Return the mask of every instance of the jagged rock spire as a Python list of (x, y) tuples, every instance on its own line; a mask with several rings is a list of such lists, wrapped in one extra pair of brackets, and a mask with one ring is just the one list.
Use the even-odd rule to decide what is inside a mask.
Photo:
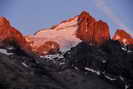
[(96, 23), (94, 23), (93, 27), (94, 25), (94, 29), (93, 40), (95, 44), (100, 44), (105, 43), (103, 42), (110, 39), (109, 27), (108, 24), (104, 22), (101, 20), (97, 21)]
[(2, 15), (0, 18), (0, 26), (3, 26), (4, 24), (4, 27), (9, 27), (10, 25), (9, 21), (4, 17)]
[(93, 31), (89, 31), (94, 28), (92, 27), (94, 26), (92, 26), (94, 22), (95, 24), (96, 20), (92, 17), (89, 15), (90, 14), (85, 11), (84, 11), (80, 13), (82, 14), (79, 15), (79, 20), (78, 18), (79, 24), (78, 23), (79, 27), (77, 31), (77, 34), (76, 34), (78, 38), (79, 38), (84, 41), (92, 41), (93, 40), (92, 35), (93, 37)]
[(96, 21), (95, 18), (92, 17), (88, 12), (84, 11), (80, 13), (82, 14), (79, 15), (79, 20), (78, 18), (79, 24), (83, 22), (87, 22), (85, 23), (90, 24)]
[(91, 16), (90, 15), (90, 14), (85, 11), (83, 11), (79, 16), (79, 27), (77, 31), (77, 34), (76, 34), (78, 38), (84, 41), (89, 43), (90, 44), (95, 45), (99, 45), (103, 43), (105, 41), (109, 39), (110, 39), (109, 27), (108, 26), (106, 23), (100, 20), (101, 21), (97, 21)]

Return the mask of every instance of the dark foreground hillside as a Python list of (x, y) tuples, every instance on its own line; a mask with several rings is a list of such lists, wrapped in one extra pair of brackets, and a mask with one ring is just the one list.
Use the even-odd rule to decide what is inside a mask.
[(119, 42), (115, 41), (107, 41), (103, 46), (97, 47), (90, 46), (83, 42), (78, 44), (76, 47), (74, 47), (69, 51), (64, 54), (59, 52), (59, 53), (43, 57), (39, 57), (35, 55), (30, 55), (25, 53), (18, 48), (12, 45), (13, 46), (2, 48), (0, 50), (0, 89), (133, 89), (133, 57), (132, 46), (128, 47), (122, 46)]

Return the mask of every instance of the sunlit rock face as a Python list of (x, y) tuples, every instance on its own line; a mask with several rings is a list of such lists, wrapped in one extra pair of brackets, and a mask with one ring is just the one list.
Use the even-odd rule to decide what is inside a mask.
[(34, 44), (34, 37), (30, 35), (26, 35), (28, 36), (24, 36), (26, 41), (28, 44), (28, 46), (29, 44), (32, 49), (33, 52), (37, 47), (36, 47), (32, 44)]
[(58, 52), (60, 48), (58, 43), (57, 43), (53, 41), (48, 41), (46, 42), (38, 48), (37, 47), (36, 51), (39, 55), (43, 55), (52, 54)]
[(25, 39), (21, 33), (16, 29), (10, 25), (9, 21), (4, 17), (0, 17), (0, 47), (5, 47), (3, 46), (8, 45), (14, 43), (19, 46), (22, 50), (27, 51), (25, 52), (31, 51), (31, 48), (27, 43)]
[[(94, 24), (94, 38), (92, 42), (92, 43), (97, 44), (95, 45), (100, 45), (104, 43), (106, 41), (110, 39), (110, 35), (109, 28), (108, 24), (100, 20), (95, 23)], [(93, 42), (93, 41), (94, 41), (95, 42)]]
[(115, 34), (112, 39), (115, 40), (117, 40), (126, 45), (130, 45), (133, 44), (133, 39), (131, 35), (125, 31), (121, 29), (118, 29), (115, 33)]
[(91, 18), (90, 14), (84, 11), (79, 15), (78, 21), (80, 21), (78, 23), (79, 27), (77, 31), (77, 34), (76, 34), (78, 38), (84, 41), (92, 41), (93, 40), (93, 36), (94, 32), (90, 30), (93, 30), (93, 25), (96, 21), (92, 16)]
[(79, 20), (79, 27), (77, 31), (77, 37), (82, 40), (89, 43), (90, 44), (95, 45), (99, 45), (103, 43), (105, 41), (109, 39), (110, 39), (109, 27), (108, 26), (106, 23), (100, 20), (101, 21), (97, 21), (91, 16), (90, 15), (90, 14), (84, 11), (79, 15), (78, 22)]

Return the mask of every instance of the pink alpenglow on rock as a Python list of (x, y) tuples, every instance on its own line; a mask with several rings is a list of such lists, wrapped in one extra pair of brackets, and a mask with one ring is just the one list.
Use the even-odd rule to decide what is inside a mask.
[(0, 17), (0, 42), (1, 46), (0, 44), (1, 47), (9, 44), (13, 42), (15, 42), (23, 51), (27, 52), (31, 51), (31, 47), (29, 45), (26, 41), (22, 34), (15, 28), (11, 26), (8, 20), (4, 17)]
[(77, 31), (77, 37), (82, 40), (89, 43), (89, 44), (94, 45), (99, 45), (103, 43), (105, 41), (110, 39), (109, 26), (104, 22), (100, 20), (101, 21), (97, 21), (91, 16), (90, 15), (90, 14), (84, 11), (79, 15), (79, 27)]
[(114, 40), (118, 40), (119, 41), (123, 44), (128, 45), (133, 44), (133, 39), (131, 35), (125, 31), (121, 29), (118, 29), (115, 33), (115, 34), (112, 39)]

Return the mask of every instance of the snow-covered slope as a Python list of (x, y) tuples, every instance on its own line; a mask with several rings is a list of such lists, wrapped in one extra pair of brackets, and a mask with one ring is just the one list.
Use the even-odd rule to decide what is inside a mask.
[[(61, 23), (58, 25), (57, 25), (53, 28), (43, 29), (38, 32), (37, 32), (32, 36), (28, 37), (33, 40), (32, 45), (34, 47), (38, 47), (43, 44), (47, 41), (53, 41), (57, 42), (60, 46), (60, 50), (62, 51), (66, 51), (70, 49), (70, 48), (74, 46), (80, 42), (80, 39), (77, 38), (75, 34), (76, 31), (78, 27), (78, 21), (77, 23), (78, 16), (75, 17)], [(28, 38), (27, 39), (28, 41)]]

